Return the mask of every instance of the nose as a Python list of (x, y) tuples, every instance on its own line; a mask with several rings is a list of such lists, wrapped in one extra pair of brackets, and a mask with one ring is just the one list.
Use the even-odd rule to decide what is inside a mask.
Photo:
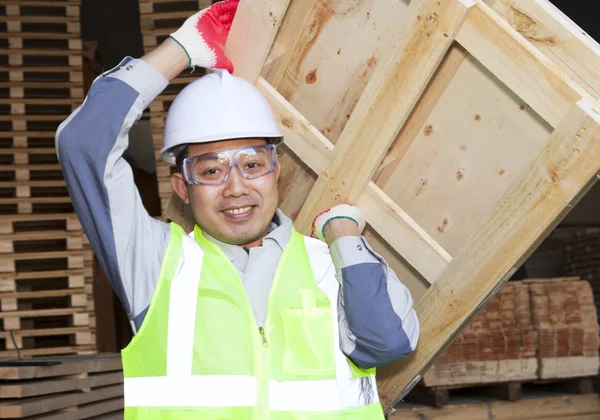
[(241, 174), (239, 168), (236, 166), (232, 166), (228, 179), (225, 183), (225, 187), (223, 193), (224, 197), (237, 197), (245, 195), (249, 195), (250, 191), (246, 183), (247, 181)]

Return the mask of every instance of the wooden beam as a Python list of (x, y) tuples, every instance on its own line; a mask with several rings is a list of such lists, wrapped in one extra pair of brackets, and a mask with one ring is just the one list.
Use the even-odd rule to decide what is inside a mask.
[(477, 313), (565, 215), (598, 179), (597, 175), (600, 168), (600, 114), (597, 107), (583, 98), (564, 117), (534, 161), (523, 173), (502, 198), (492, 214), (452, 261), (444, 272), (415, 306), (420, 322), (421, 333), (419, 343), (415, 351), (409, 358), (401, 360), (378, 371), (378, 380), (381, 400), (386, 410), (390, 409), (424, 373), (439, 354), (443, 352), (466, 323)]
[(548, 0), (496, 0), (492, 8), (516, 30), (573, 79), (579, 85), (595, 98), (600, 98), (600, 45), (591, 37)]
[(413, 19), (406, 33), (401, 32), (392, 45), (389, 54), (377, 66), (336, 145), (330, 164), (321, 174), (298, 216), (296, 227), (300, 233), (310, 234), (312, 221), (316, 214), (336, 204), (350, 203), (355, 204), (377, 169), (383, 158), (447, 51), (464, 21), (473, 2), (465, 0), (427, 0), (411, 2), (409, 10)]
[[(438, 243), (379, 189), (374, 183), (370, 182), (365, 190), (358, 199), (358, 205), (361, 209), (367, 222), (397, 251), (418, 271), (431, 283), (437, 279), (452, 258)], [(285, 143), (292, 151), (317, 174), (321, 174), (330, 158), (334, 149), (333, 144), (323, 135), (265, 80), (261, 77), (256, 85), (269, 102), (278, 121), (284, 133)]]
[(239, 4), (225, 48), (225, 53), (234, 65), (234, 74), (254, 83), (258, 79), (289, 4), (291, 0), (277, 0), (261, 1), (243, 0)]
[(585, 91), (573, 83), (563, 71), (521, 35), (488, 6), (478, 1), (455, 39), (490, 71), (553, 127), (557, 126), (577, 101), (586, 95)]

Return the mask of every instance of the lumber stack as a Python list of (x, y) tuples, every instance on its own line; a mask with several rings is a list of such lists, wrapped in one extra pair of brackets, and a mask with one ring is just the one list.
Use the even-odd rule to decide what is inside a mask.
[(86, 290), (91, 287), (91, 272), (86, 268), (92, 257), (85, 249), (85, 236), (73, 210), (57, 159), (54, 140), (57, 127), (82, 101), (84, 96), (79, 15), (79, 0), (50, 1), (2, 0), (0, 4), (0, 143), (0, 323), (0, 357), (8, 358), (61, 354), (89, 353), (95, 351), (94, 329), (91, 323)]
[(571, 420), (575, 419), (582, 420), (595, 420), (600, 418), (600, 396), (596, 393), (587, 395), (566, 395), (534, 397), (515, 402), (492, 400), (483, 400), (451, 404), (441, 408), (421, 406), (413, 407), (401, 407), (388, 416), (388, 420), (410, 420), (435, 419), (454, 420), (477, 419), (512, 420)]
[(575, 278), (558, 278), (509, 282), (496, 296), (491, 299), (423, 377), (423, 384), (431, 387), (511, 382), (524, 382), (538, 380), (592, 376), (597, 375), (600, 364), (598, 353), (598, 323), (589, 283)]
[[(593, 290), (593, 294), (596, 308), (600, 308), (600, 231), (590, 231), (582, 230), (574, 236), (573, 240), (567, 245), (565, 260), (565, 272), (569, 275), (575, 275), (588, 280)], [(600, 323), (600, 311), (598, 311), (599, 321)]]
[(33, 365), (31, 361), (23, 363), (17, 362), (7, 363), (0, 366), (0, 376), (2, 380), (0, 387), (0, 419), (8, 418), (58, 420), (76, 420), (92, 418), (100, 418), (106, 420), (123, 418), (123, 375), (120, 354), (98, 354), (100, 355), (51, 357), (36, 359)]
[[(168, 0), (139, 0), (140, 18), (144, 48), (146, 53), (157, 47), (173, 32), (179, 28), (188, 17), (212, 4), (211, 0), (178, 1)], [(178, 93), (189, 83), (207, 73), (204, 69), (197, 68), (192, 72), (187, 70), (174, 80), (168, 86), (149, 106), (153, 143), (155, 150), (155, 156), (157, 164), (156, 171), (159, 194), (161, 201), (161, 209), (164, 213), (169, 198), (172, 191), (170, 183), (170, 178), (173, 168), (169, 165), (160, 160), (158, 153), (162, 146), (163, 138), (164, 121), (170, 105)]]
[(596, 376), (599, 372), (600, 363), (598, 358), (599, 332), (592, 290), (588, 281), (579, 281), (568, 278), (564, 280), (546, 280), (535, 281), (528, 285), (532, 303), (532, 314), (538, 334), (538, 352), (539, 368), (538, 375), (539, 379), (567, 378), (589, 376)]
[(423, 381), (425, 386), (443, 386), (465, 384), (492, 383), (511, 381), (523, 381), (536, 379), (538, 364), (536, 355), (537, 333), (532, 322), (531, 309), (528, 284), (513, 282), (508, 284), (494, 297), (485, 306), (425, 375)]

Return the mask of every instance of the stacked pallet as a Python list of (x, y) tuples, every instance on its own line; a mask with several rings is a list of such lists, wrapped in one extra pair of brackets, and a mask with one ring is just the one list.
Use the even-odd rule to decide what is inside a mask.
[(423, 385), (431, 387), (530, 381), (537, 380), (592, 376), (597, 375), (600, 364), (598, 353), (598, 324), (589, 283), (575, 278), (528, 280), (508, 283), (486, 305), (423, 377)]
[(538, 354), (539, 366), (538, 377), (542, 379), (565, 378), (589, 376), (594, 376), (598, 374), (600, 363), (598, 356), (599, 331), (592, 291), (589, 282), (573, 280), (569, 281), (540, 280), (533, 282), (529, 285), (532, 302), (532, 313), (536, 329), (538, 333)]
[(528, 285), (518, 282), (508, 284), (494, 297), (485, 306), (425, 375), (423, 381), (426, 386), (443, 386), (476, 383), (494, 383), (508, 381), (523, 381), (535, 379), (538, 367), (536, 353), (537, 333), (532, 322)]
[(102, 354), (104, 355), (53, 357), (24, 362), (11, 362), (0, 364), (0, 376), (2, 380), (0, 387), (0, 420), (5, 418), (75, 420), (93, 418), (106, 420), (123, 418), (123, 375), (120, 354)]
[(54, 137), (58, 126), (82, 101), (84, 97), (79, 16), (79, 0), (58, 1), (2, 0), (0, 6), (0, 147), (0, 357), (23, 357), (56, 354), (90, 353), (95, 351), (95, 338), (90, 323), (86, 285), (92, 280), (85, 261), (91, 258), (84, 249), (85, 237), (73, 209), (56, 156)]
[[(566, 246), (565, 265), (565, 272), (569, 275), (578, 276), (588, 281), (592, 287), (596, 308), (600, 308), (600, 231), (592, 229), (590, 230), (582, 230), (574, 236), (571, 242)], [(598, 318), (600, 323), (600, 311), (598, 311)]]
[[(198, 11), (212, 5), (212, 0), (194, 0), (190, 1), (172, 0), (140, 0), (140, 16), (144, 47), (146, 53), (160, 45), (169, 35), (180, 27), (186, 19)], [(159, 193), (161, 201), (161, 208), (163, 214), (172, 191), (170, 182), (170, 178), (173, 168), (159, 159), (158, 153), (162, 145), (163, 138), (164, 120), (169, 107), (177, 94), (189, 83), (206, 73), (203, 69), (198, 68), (191, 72), (187, 70), (169, 84), (166, 90), (150, 105), (150, 114), (153, 142), (157, 163), (156, 169)]]

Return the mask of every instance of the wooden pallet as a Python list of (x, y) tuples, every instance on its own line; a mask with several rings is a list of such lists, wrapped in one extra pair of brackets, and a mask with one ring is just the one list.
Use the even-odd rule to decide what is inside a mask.
[(120, 355), (116, 354), (105, 354), (90, 356), (52, 357), (38, 358), (36, 362), (58, 363), (54, 365), (42, 366), (0, 367), (0, 376), (4, 379), (0, 390), (0, 418), (47, 419), (58, 419), (119, 418), (123, 418), (123, 378)]
[(404, 405), (388, 416), (388, 420), (413, 420), (434, 419), (455, 420), (478, 419), (511, 420), (570, 420), (574, 419), (583, 420), (596, 420), (600, 415), (600, 396), (596, 393), (586, 395), (566, 395), (533, 397), (512, 402), (502, 401), (491, 399), (479, 399), (479, 401), (459, 402), (441, 408), (422, 406), (404, 407)]
[(422, 383), (428, 387), (463, 387), (492, 383), (542, 380), (592, 376), (598, 373), (600, 367), (599, 346), (599, 329), (590, 284), (575, 277), (535, 279), (510, 282), (482, 308), (473, 320), (423, 376)]
[[(600, 47), (546, 0), (427, 0), (329, 3), (318, 0), (288, 0), (274, 1), (242, 0), (225, 49), (239, 75), (254, 83), (268, 100), (284, 133), (280, 187), (280, 208), (294, 219), (297, 231), (310, 235), (313, 216), (337, 203), (358, 204), (369, 226), (363, 233), (377, 252), (384, 256), (413, 294), (422, 334), (417, 349), (411, 357), (378, 370), (379, 395), (387, 412), (416, 383), (455, 336), (498, 290), (596, 181), (600, 166), (599, 94)], [(175, 195), (167, 205), (167, 216), (190, 230), (194, 222)], [(164, 14), (149, 17), (142, 15), (142, 30), (156, 29)]]
[(527, 382), (510, 382), (462, 385), (439, 387), (428, 387), (420, 385), (415, 387), (406, 397), (404, 401), (408, 402), (424, 404), (436, 407), (441, 407), (446, 406), (452, 401), (454, 394), (464, 395), (468, 394), (473, 398), (490, 397), (501, 400), (516, 401), (523, 399), (523, 388), (527, 390), (560, 392), (570, 394), (592, 394), (594, 391), (592, 378), (576, 378), (574, 379)]
[[(140, 19), (144, 46), (144, 50), (148, 52), (157, 46), (181, 25), (189, 16), (211, 4), (211, 0), (174, 1), (170, 0), (140, 0)], [(156, 155), (156, 170), (159, 194), (161, 201), (161, 208), (165, 210), (171, 193), (170, 178), (173, 171), (171, 167), (158, 159), (158, 152), (162, 146), (164, 119), (171, 103), (177, 94), (189, 83), (205, 74), (204, 69), (195, 69), (193, 73), (188, 70), (181, 73), (162, 93), (150, 106), (150, 117), (153, 141)]]
[(56, 128), (83, 102), (82, 44), (79, 25), (79, 1), (0, 0), (0, 75), (5, 78), (0, 83), (0, 213), (0, 319), (2, 323), (0, 334), (0, 357), (30, 357), (54, 354), (89, 353), (95, 350), (94, 311), (88, 299), (93, 292), (93, 279), (88, 265), (91, 258), (88, 244), (73, 209), (56, 155), (55, 144)]

